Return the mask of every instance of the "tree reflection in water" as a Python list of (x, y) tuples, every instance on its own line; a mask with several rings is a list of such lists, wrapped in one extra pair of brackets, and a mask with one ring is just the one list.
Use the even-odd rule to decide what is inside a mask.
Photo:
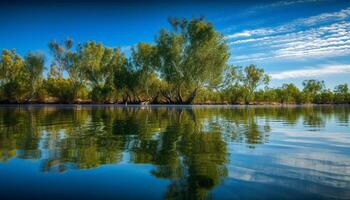
[[(4, 162), (14, 157), (25, 159), (40, 160), (42, 172), (63, 172), (70, 169), (88, 169), (97, 167), (105, 164), (118, 163), (125, 159), (129, 162), (151, 164), (155, 168), (150, 172), (154, 177), (172, 180), (165, 195), (166, 198), (192, 199), (201, 199), (210, 197), (209, 193), (213, 188), (221, 183), (223, 178), (227, 176), (228, 146), (230, 142), (246, 144), (250, 148), (255, 148), (257, 144), (268, 142), (271, 122), (280, 120), (289, 126), (293, 126), (300, 120), (307, 126), (316, 129), (324, 126), (325, 120), (335, 114), (342, 121), (348, 122), (349, 109), (345, 109), (329, 107), (300, 107), (296, 108), (254, 107), (237, 107), (233, 108), (217, 107), (212, 108), (198, 107), (92, 107), (67, 106), (63, 107), (55, 106), (21, 106), (12, 108), (4, 107), (0, 108), (0, 160)], [(129, 155), (126, 159), (125, 153)]]

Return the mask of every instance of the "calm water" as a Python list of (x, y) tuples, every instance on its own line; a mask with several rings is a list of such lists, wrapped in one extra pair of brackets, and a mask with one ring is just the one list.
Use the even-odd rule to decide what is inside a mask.
[(53, 198), (82, 199), (219, 199), (350, 199), (350, 107), (290, 107), (286, 108), (268, 107), (222, 107), (218, 106), (202, 107), (158, 107), (76, 106), (35, 106), (0, 106), (0, 199), (20, 198), (27, 199)]

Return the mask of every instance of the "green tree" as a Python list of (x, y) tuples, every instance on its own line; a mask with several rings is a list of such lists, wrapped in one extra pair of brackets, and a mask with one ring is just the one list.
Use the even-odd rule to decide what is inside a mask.
[(283, 84), (282, 87), (281, 87), (276, 90), (278, 95), (278, 98), (281, 103), (300, 103), (300, 90), (292, 83), (288, 84)]
[(56, 66), (52, 65), (51, 65), (49, 74), (47, 80), (44, 81), (44, 85), (45, 89), (50, 96), (58, 98), (59, 102), (64, 103), (72, 103), (74, 100), (74, 91), (71, 89), (73, 88), (72, 83), (70, 79), (63, 78), (58, 71), (59, 71)]
[(216, 85), (220, 82), (229, 57), (229, 53), (227, 44), (222, 35), (216, 31), (213, 25), (202, 18), (198, 19), (192, 18), (191, 20), (170, 18), (169, 21), (172, 26), (172, 31), (161, 30), (156, 40), (158, 50), (159, 62), (158, 68), (161, 78), (168, 83), (169, 90), (162, 92), (169, 102), (182, 103), (192, 103), (197, 94), (199, 89), (204, 87)]
[(113, 82), (114, 74), (115, 70), (122, 67), (125, 63), (125, 57), (123, 53), (122, 54), (118, 48), (114, 49), (103, 47), (102, 43), (90, 42), (86, 42), (83, 46), (78, 53), (81, 60), (82, 69), (89, 84), (92, 89), (91, 96), (92, 94), (92, 100), (98, 102), (104, 102), (109, 100), (114, 89)]
[(335, 103), (347, 103), (347, 102), (349, 103), (350, 98), (349, 89), (347, 84), (341, 84), (336, 86), (335, 85), (334, 93), (334, 97)]
[(145, 94), (146, 98), (141, 101), (153, 102), (155, 97), (158, 97), (159, 92), (157, 91), (158, 89), (156, 85), (158, 79), (155, 70), (157, 66), (158, 62), (157, 55), (157, 47), (153, 45), (141, 42), (137, 46), (137, 47), (132, 49), (132, 55), (131, 59), (133, 70), (138, 72), (138, 77), (139, 87)]
[(331, 104), (333, 103), (334, 95), (332, 91), (328, 89), (325, 89), (325, 90), (315, 96), (315, 103), (324, 104)]
[(303, 87), (303, 92), (305, 96), (305, 101), (309, 103), (312, 102), (314, 102), (315, 96), (323, 91), (325, 87), (324, 82), (324, 81), (313, 80), (313, 79), (311, 80), (304, 80), (302, 84), (304, 88)]
[(8, 50), (3, 50), (0, 62), (0, 78), (2, 98), (3, 101), (13, 102), (17, 103), (22, 102), (25, 100), (29, 85), (28, 84), (28, 75), (25, 66), (25, 62), (21, 56), (17, 54), (15, 50), (10, 51)]
[(123, 92), (123, 102), (137, 103), (141, 101), (140, 100), (137, 93), (138, 88), (140, 84), (139, 81), (139, 72), (135, 72), (132, 68), (132, 67), (131, 63), (127, 60), (125, 60), (123, 65), (119, 68), (115, 70), (114, 75), (114, 84), (116, 88), (116, 89)]
[(257, 88), (259, 86), (263, 84), (267, 85), (269, 83), (270, 79), (270, 77), (266, 74), (264, 73), (264, 69), (259, 68), (258, 69), (256, 65), (250, 65), (246, 67), (245, 66), (242, 76), (242, 82), (245, 89), (244, 99), (246, 104), (248, 104), (252, 101), (254, 100), (254, 92)]
[[(73, 96), (71, 101), (76, 101), (78, 97), (79, 92), (84, 86), (85, 78), (84, 73), (82, 67), (82, 59), (78, 51), (82, 48), (79, 44), (77, 48), (77, 52), (72, 50), (73, 46), (73, 39), (67, 38), (64, 42), (60, 43), (52, 40), (49, 44), (49, 48), (53, 55), (55, 61), (51, 64), (56, 66), (56, 73), (54, 77), (61, 79), (59, 82), (62, 82), (63, 74), (64, 71), (66, 71), (68, 75), (67, 79), (69, 79), (69, 84), (71, 88)], [(66, 93), (64, 90), (62, 93)], [(53, 76), (50, 77), (53, 78)]]
[(43, 76), (44, 67), (45, 59), (44, 55), (40, 53), (34, 53), (30, 52), (25, 58), (25, 67), (27, 71), (29, 80), (29, 86), (30, 86), (29, 90), (29, 94), (27, 98), (27, 101), (33, 100), (31, 99), (36, 96), (38, 97), (38, 93), (42, 86)]

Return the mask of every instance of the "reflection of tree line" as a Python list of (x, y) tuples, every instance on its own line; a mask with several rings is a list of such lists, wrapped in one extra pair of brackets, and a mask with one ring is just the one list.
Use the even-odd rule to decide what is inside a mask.
[(17, 107), (19, 108), (0, 108), (0, 160), (5, 161), (13, 157), (41, 160), (42, 171), (64, 171), (71, 168), (84, 169), (97, 167), (104, 164), (120, 162), (123, 158), (123, 152), (128, 152), (130, 156), (130, 162), (151, 164), (155, 166), (151, 173), (158, 178), (165, 178), (173, 180), (166, 193), (166, 198), (203, 198), (216, 185), (220, 183), (220, 179), (227, 174), (226, 164), (228, 151), (226, 142), (245, 142), (250, 148), (257, 144), (267, 142), (271, 121), (282, 121), (288, 125), (295, 125), (300, 119), (305, 126), (316, 127), (321, 127), (325, 125), (326, 120), (334, 116), (341, 122), (348, 122), (350, 113), (347, 107), (300, 107), (296, 108), (252, 107), (240, 107), (235, 109), (215, 108), (208, 109), (199, 107), (194, 109), (189, 108), (183, 109), (173, 107), (167, 108), (161, 107), (149, 109), (107, 107), (103, 108), (87, 108), (77, 109), (79, 107), (60, 109), (54, 107), (34, 108)]

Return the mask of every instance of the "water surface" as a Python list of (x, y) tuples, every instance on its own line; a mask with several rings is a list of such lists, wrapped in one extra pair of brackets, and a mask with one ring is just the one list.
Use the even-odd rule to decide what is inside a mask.
[(150, 107), (128, 106), (54, 106), (26, 105), (28, 106), (0, 106), (0, 199), (56, 199), (237, 199), (350, 199), (350, 107), (343, 106), (329, 107), (255, 107), (233, 106), (156, 106)]

